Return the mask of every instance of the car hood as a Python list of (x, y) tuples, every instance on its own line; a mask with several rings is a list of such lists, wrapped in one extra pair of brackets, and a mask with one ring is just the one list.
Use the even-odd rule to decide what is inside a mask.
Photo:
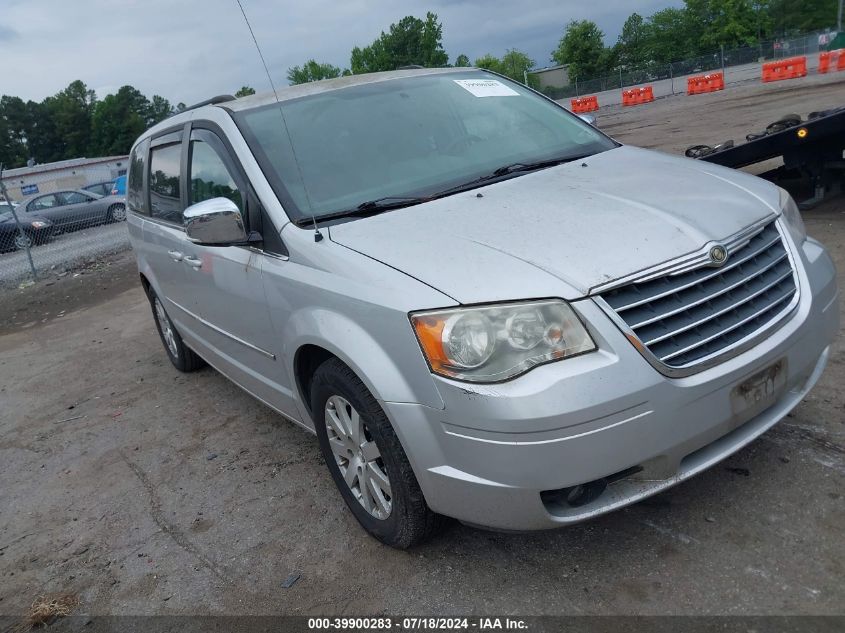
[(470, 303), (556, 296), (572, 299), (588, 294), (592, 288), (697, 250), (712, 240), (721, 240), (767, 216), (779, 213), (779, 195), (776, 186), (755, 177), (719, 166), (632, 147), (620, 147), (591, 157), (411, 207), (329, 227), (330, 239), (413, 276), (459, 302)]

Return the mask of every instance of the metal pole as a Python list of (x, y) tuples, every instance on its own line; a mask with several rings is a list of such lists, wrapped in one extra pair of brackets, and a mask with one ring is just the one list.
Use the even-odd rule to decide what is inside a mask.
[(578, 86), (578, 82), (577, 75), (574, 79), (575, 84), (576, 96), (576, 97), (580, 96), (579, 93)]
[(723, 77), (724, 77), (725, 71), (725, 67), (724, 48), (724, 44), (720, 44), (721, 65)]
[[(0, 163), (0, 192), (10, 209), (16, 223), (20, 238), (26, 238), (25, 234), (14, 207), (9, 199), (5, 183), (2, 179), (3, 165)], [(29, 243), (27, 240), (25, 249), (27, 254), (29, 264), (33, 279), (33, 281), (37, 281), (37, 274), (32, 257)]]
[(524, 69), (524, 84), (527, 88), (528, 84), (528, 73), (527, 69)]
[(844, 0), (839, 0), (838, 12), (837, 27), (837, 32), (842, 32), (843, 7)]
[(620, 85), (620, 89), (624, 88), (623, 87), (623, 77), (622, 73), (623, 73), (621, 65), (619, 69)]
[(674, 84), (673, 67), (671, 63), (670, 62), (669, 66), (671, 85), (671, 94), (674, 95), (675, 93), (674, 88)]

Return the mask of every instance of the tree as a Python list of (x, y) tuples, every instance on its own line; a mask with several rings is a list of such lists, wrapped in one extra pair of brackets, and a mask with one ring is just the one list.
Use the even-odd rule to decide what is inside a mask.
[(471, 65), (469, 58), (465, 54), (461, 54), (456, 58), (454, 66), (457, 67), (470, 67)]
[(625, 21), (617, 43), (617, 53), (620, 65), (629, 68), (638, 67), (649, 61), (651, 56), (650, 46), (651, 42), (651, 25), (640, 14), (632, 13)]
[(705, 51), (718, 49), (722, 45), (726, 47), (734, 47), (752, 44), (757, 40), (758, 28), (758, 18), (750, 0), (685, 0), (685, 9), (701, 35), (698, 37), (699, 48)]
[(528, 55), (516, 49), (508, 49), (501, 61), (501, 73), (521, 83), (525, 80), (525, 74), (535, 66), (535, 61), (529, 58)]
[(604, 34), (594, 22), (587, 20), (575, 20), (568, 24), (557, 48), (552, 53), (552, 60), (559, 64), (569, 64), (569, 77), (584, 79), (594, 77), (606, 71), (606, 55), (603, 40)]
[(383, 32), (371, 45), (363, 48), (355, 47), (351, 53), (350, 65), (353, 74), (393, 70), (405, 66), (417, 65), (427, 67), (440, 67), (448, 65), (448, 56), (442, 47), (442, 26), (435, 13), (427, 12), (425, 20), (410, 16), (403, 17), (398, 23), (391, 24), (387, 33)]
[(236, 92), (234, 96), (238, 98), (256, 94), (255, 93), (255, 89), (249, 86), (244, 85)]
[(152, 126), (169, 117), (175, 113), (175, 110), (167, 99), (158, 95), (154, 95), (148, 106), (146, 120), (148, 126)]
[(55, 138), (52, 142), (53, 147), (50, 153), (53, 159), (57, 160), (85, 156), (89, 149), (91, 138), (91, 118), (96, 100), (95, 94), (81, 80), (75, 80), (68, 87), (55, 95), (44, 100), (40, 107), (46, 110), (44, 114), (51, 119), (53, 131)]
[(475, 67), (490, 70), (502, 74), (502, 63), (500, 59), (488, 53), (488, 54), (476, 59), (474, 63)]
[(659, 63), (667, 63), (681, 60), (701, 53), (698, 45), (700, 30), (693, 22), (690, 15), (684, 9), (668, 8), (657, 12), (649, 18), (650, 30), (650, 36), (649, 48), (652, 59)]
[(103, 155), (115, 155), (127, 153), (136, 139), (148, 126), (151, 114), (151, 105), (145, 96), (132, 86), (125, 85), (115, 94), (107, 96), (97, 103), (92, 119), (96, 153)]
[(801, 32), (824, 29), (836, 25), (838, 6), (837, 0), (803, 0), (799, 2), (792, 0), (762, 0), (763, 7), (757, 7), (768, 22), (769, 32), (776, 36), (782, 37)]
[(302, 67), (295, 66), (288, 69), (287, 78), (291, 85), (306, 83), (325, 79), (334, 78), (341, 76), (341, 69), (328, 63), (318, 63), (313, 59), (309, 59)]

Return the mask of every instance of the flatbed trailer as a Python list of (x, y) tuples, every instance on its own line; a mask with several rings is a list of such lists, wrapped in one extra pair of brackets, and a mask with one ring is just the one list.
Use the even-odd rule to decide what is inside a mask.
[(733, 168), (739, 168), (782, 156), (786, 171), (799, 172), (801, 176), (810, 179), (814, 196), (799, 203), (802, 208), (809, 208), (822, 201), (826, 194), (840, 193), (845, 172), (845, 107), (811, 114), (809, 119), (774, 132), (748, 136), (750, 140), (740, 145), (727, 144), (723, 147), (717, 146), (714, 151), (700, 155), (697, 159)]

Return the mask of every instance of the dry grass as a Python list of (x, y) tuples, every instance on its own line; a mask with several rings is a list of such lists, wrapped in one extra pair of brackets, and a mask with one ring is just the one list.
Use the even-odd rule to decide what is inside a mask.
[(46, 626), (59, 617), (68, 616), (80, 603), (79, 595), (68, 593), (61, 593), (38, 597), (32, 604), (26, 618), (16, 627), (15, 631), (22, 632)]

